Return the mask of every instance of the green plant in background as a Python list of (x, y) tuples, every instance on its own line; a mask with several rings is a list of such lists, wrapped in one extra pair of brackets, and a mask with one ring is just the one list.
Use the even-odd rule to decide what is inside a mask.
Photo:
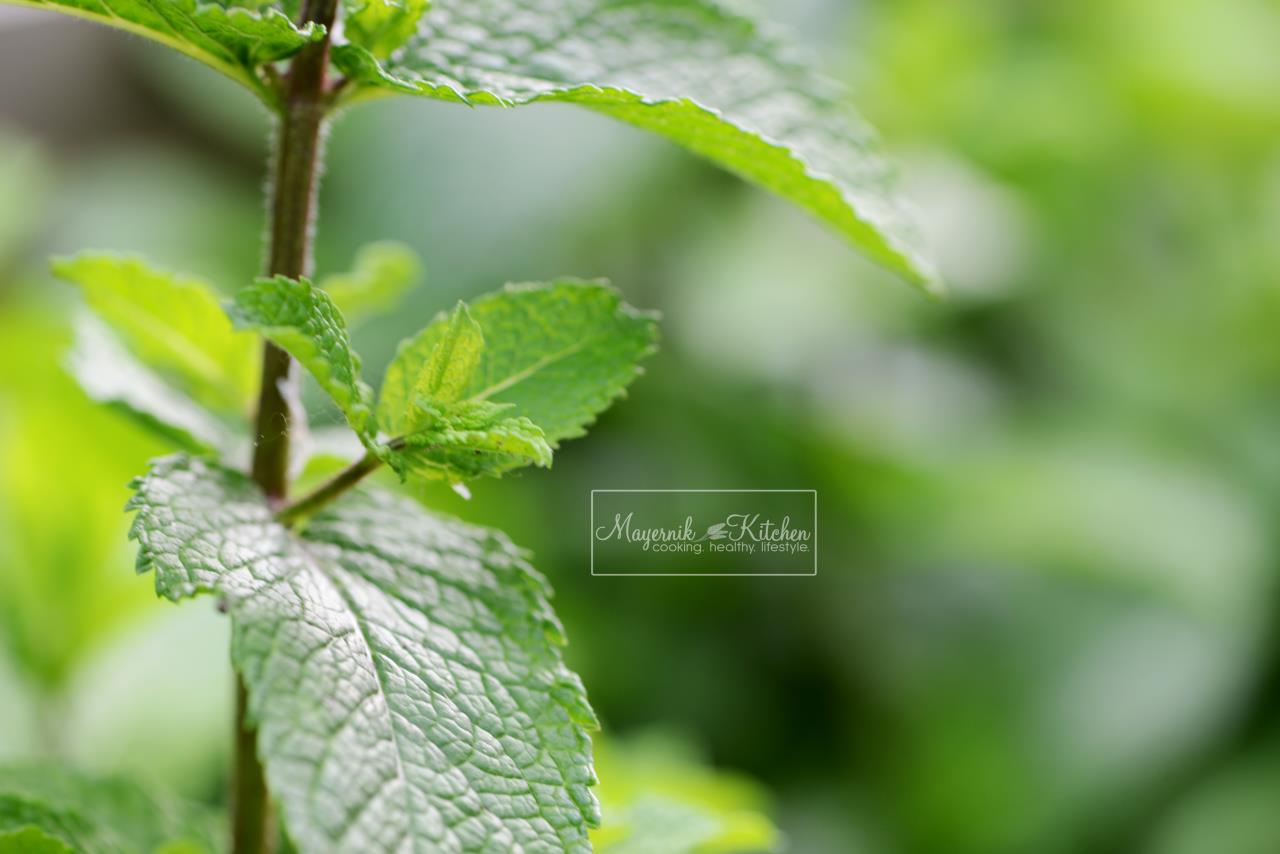
[[(132, 484), (139, 571), (153, 571), (158, 594), (174, 600), (212, 593), (232, 618), (232, 661), (239, 675), (230, 810), (231, 848), (239, 853), (276, 849), (275, 805), (289, 840), (302, 850), (587, 851), (599, 816), (588, 731), (597, 725), (580, 681), (562, 662), (563, 635), (544, 579), (504, 535), (433, 514), (414, 502), (359, 483), (384, 466), (405, 482), (438, 481), (455, 486), (530, 465), (548, 467), (559, 441), (576, 437), (623, 392), (656, 342), (656, 319), (625, 304), (607, 283), (573, 280), (513, 285), (440, 315), (400, 346), (376, 394), (365, 382), (348, 334), (348, 318), (389, 307), (416, 275), (416, 260), (391, 243), (366, 248), (350, 273), (313, 284), (311, 242), (325, 121), (340, 107), (397, 92), (475, 105), (574, 102), (662, 135), (780, 194), (832, 224), (870, 257), (931, 291), (938, 283), (897, 203), (869, 133), (842, 106), (837, 92), (755, 23), (709, 0), (513, 2), (357, 2), (339, 11), (335, 0), (306, 0), (303, 4), (197, 5), (189, 0), (30, 2), (118, 26), (182, 51), (249, 87), (276, 116), (265, 275), (223, 303), (210, 283), (152, 268), (140, 259), (92, 253), (54, 262), (55, 273), (80, 287), (95, 317), (83, 319), (70, 365), (87, 392), (179, 448)], [(0, 775), (0, 848), (146, 850), (166, 841), (215, 846), (200, 817), (182, 821), (177, 807), (144, 825), (136, 819), (140, 794), (118, 781), (99, 783), (25, 769)], [(774, 837), (750, 815), (708, 823), (719, 800), (682, 809), (630, 807), (625, 822), (596, 837), (602, 847), (622, 850), (769, 847)], [(297, 498), (289, 487), (318, 445), (307, 443), (293, 371), (299, 363), (339, 410), (362, 448), (344, 469)]]

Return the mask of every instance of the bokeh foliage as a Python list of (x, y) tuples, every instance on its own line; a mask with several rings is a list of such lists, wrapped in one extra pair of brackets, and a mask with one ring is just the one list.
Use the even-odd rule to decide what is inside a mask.
[[(554, 470), (478, 488), (469, 503), (439, 488), (422, 494), (427, 504), (508, 529), (550, 575), (571, 641), (568, 655), (611, 733), (662, 723), (688, 732), (715, 763), (744, 770), (768, 787), (793, 850), (914, 852), (1271, 851), (1279, 842), (1266, 805), (1280, 775), (1275, 520), (1280, 507), (1280, 345), (1280, 100), (1280, 12), (1262, 0), (1050, 4), (820, 1), (774, 5), (851, 81), (859, 104), (897, 154), (955, 292), (943, 305), (926, 302), (856, 258), (839, 241), (768, 197), (632, 131), (552, 105), (521, 114), (382, 102), (358, 107), (334, 131), (320, 238), (321, 273), (347, 270), (357, 246), (388, 236), (416, 246), (430, 284), (406, 297), (399, 315), (358, 326), (354, 338), (376, 378), (395, 341), (441, 307), (513, 280), (607, 274), (633, 303), (663, 309), (667, 345), (628, 400), (600, 421), (592, 442), (558, 453)], [(0, 514), (7, 696), (65, 709), (47, 745), (97, 768), (133, 767), (214, 798), (221, 766), (222, 708), (189, 729), (208, 744), (186, 763), (165, 762), (175, 743), (127, 762), (103, 735), (141, 730), (147, 719), (126, 703), (90, 715), (77, 697), (117, 681), (133, 649), (151, 649), (150, 704), (174, 703), (187, 683), (165, 684), (166, 611), (129, 572), (123, 485), (154, 448), (80, 399), (56, 369), (73, 299), (40, 273), (42, 256), (89, 246), (138, 251), (231, 288), (255, 273), (261, 126), (213, 118), (252, 109), (212, 77), (130, 45), (130, 72), (148, 82), (141, 97), (107, 73), (99, 84), (139, 116), (116, 142), (70, 147), (50, 133), (43, 190), (29, 168), (9, 171), (0, 192), (44, 213), (35, 232), (2, 215)], [(818, 579), (592, 579), (586, 574), (585, 497), (590, 488), (703, 486), (818, 488), (822, 561)], [(224, 641), (210, 620), (208, 668), (192, 677), (221, 691)], [(2, 745), (15, 754), (41, 742), (14, 736)], [(35, 87), (37, 98), (79, 101)]]

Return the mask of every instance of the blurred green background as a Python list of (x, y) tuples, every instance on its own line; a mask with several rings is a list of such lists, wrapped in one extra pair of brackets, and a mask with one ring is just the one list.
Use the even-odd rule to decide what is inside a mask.
[[(504, 111), (388, 99), (351, 110), (332, 130), (317, 250), (320, 273), (344, 269), (361, 243), (394, 237), (421, 252), (427, 275), (399, 312), (359, 327), (355, 341), (375, 379), (397, 342), (440, 308), (511, 281), (567, 274), (610, 277), (634, 304), (663, 311), (664, 347), (642, 379), (584, 440), (564, 445), (552, 471), (474, 485), (470, 503), (442, 489), (421, 495), (426, 504), (507, 529), (555, 583), (570, 653), (610, 734), (625, 742), (657, 728), (697, 747), (709, 763), (759, 780), (793, 852), (1268, 854), (1280, 850), (1280, 626), (1276, 528), (1280, 489), (1280, 6), (1265, 0), (1084, 0), (1069, 4), (927, 0), (774, 0), (763, 5), (813, 50), (882, 133), (932, 240), (953, 295), (934, 304), (869, 265), (806, 216), (660, 142), (568, 106)], [(225, 625), (206, 600), (177, 608), (154, 600), (149, 580), (134, 578), (123, 507), (127, 481), (164, 448), (88, 402), (61, 370), (75, 298), (44, 271), (48, 254), (88, 248), (132, 250), (235, 289), (258, 269), (266, 116), (214, 74), (134, 39), (42, 12), (0, 9), (0, 757), (63, 756), (88, 769), (126, 771), (215, 802), (225, 779), (230, 709)], [(822, 561), (818, 578), (590, 578), (586, 556), (589, 489), (703, 486), (818, 489)]]

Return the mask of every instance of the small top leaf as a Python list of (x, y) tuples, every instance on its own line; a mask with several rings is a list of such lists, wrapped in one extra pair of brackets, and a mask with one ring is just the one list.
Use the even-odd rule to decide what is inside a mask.
[(237, 328), (257, 331), (288, 352), (314, 376), (320, 386), (336, 403), (358, 435), (365, 439), (371, 439), (372, 391), (360, 378), (360, 359), (352, 348), (344, 319), (330, 297), (307, 280), (277, 277), (257, 279), (254, 284), (239, 291), (225, 309)]
[(365, 245), (357, 252), (351, 272), (329, 275), (319, 282), (320, 286), (333, 300), (349, 323), (354, 325), (370, 315), (389, 310), (421, 276), (421, 264), (415, 252), (404, 244), (391, 241), (383, 241)]
[(484, 343), (481, 327), (471, 316), (465, 304), (459, 302), (447, 324), (441, 328), (439, 336), (424, 364), (414, 385), (415, 394), (436, 402), (451, 403), (460, 399), (470, 383), (479, 365)]
[(358, 44), (336, 45), (333, 59), (359, 86), (349, 87), (348, 98), (379, 89), (475, 104), (521, 105), (539, 101), (573, 102), (660, 134), (803, 207), (836, 228), (873, 260), (932, 291), (939, 284), (917, 230), (893, 191), (890, 169), (880, 154), (872, 131), (856, 116), (840, 89), (812, 71), (772, 34), (717, 0), (437, 0), (404, 46), (383, 59)]
[(209, 65), (266, 98), (271, 97), (256, 73), (259, 66), (289, 57), (304, 45), (324, 36), (324, 28), (312, 24), (299, 28), (278, 8), (271, 6), (260, 11), (247, 9), (235, 4), (200, 3), (195, 0), (8, 0), (22, 4), (61, 12), (123, 29), (161, 43)]
[[(553, 446), (560, 440), (583, 435), (588, 424), (615, 399), (638, 373), (637, 363), (655, 350), (657, 335), (655, 317), (622, 303), (617, 292), (605, 283), (565, 280), (553, 283), (510, 285), (503, 290), (474, 300), (467, 313), (479, 328), (484, 344), (479, 361), (459, 399), (511, 404), (510, 416), (524, 416), (539, 427)], [(442, 314), (416, 336), (402, 343), (386, 372), (378, 402), (379, 423), (390, 433), (401, 433), (410, 427), (419, 376), (458, 318), (453, 316)]]
[(139, 570), (154, 570), (157, 592), (172, 599), (212, 592), (225, 600), (233, 623), (232, 656), (248, 688), (250, 716), (258, 728), (258, 750), (290, 835), (303, 851), (588, 851), (587, 827), (598, 822), (587, 728), (597, 725), (579, 679), (562, 662), (563, 631), (550, 606), (547, 582), (502, 534), (431, 514), (413, 502), (376, 491), (350, 493), (312, 517), (299, 533), (276, 523), (262, 493), (244, 474), (178, 455), (154, 462), (152, 470), (135, 484), (133, 534), (139, 542)]
[(251, 336), (236, 334), (223, 312), (215, 288), (202, 280), (158, 270), (137, 257), (87, 253), (75, 257), (53, 259), (52, 272), (80, 287), (90, 308), (119, 334), (123, 343), (138, 359), (159, 371), (183, 393), (214, 410), (245, 417), (256, 387), (258, 346)]

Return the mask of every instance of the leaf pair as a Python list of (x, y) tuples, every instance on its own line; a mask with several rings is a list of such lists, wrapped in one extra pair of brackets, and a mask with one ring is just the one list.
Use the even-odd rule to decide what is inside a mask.
[(414, 476), (458, 482), (481, 476), (497, 476), (523, 465), (550, 466), (553, 445), (562, 439), (583, 435), (588, 424), (620, 394), (639, 371), (636, 363), (654, 351), (657, 335), (654, 317), (622, 304), (616, 292), (605, 283), (569, 280), (552, 283), (515, 285), (439, 316), (414, 337), (402, 343), (383, 380), (375, 417), (371, 408), (372, 393), (359, 377), (360, 365), (339, 312), (328, 295), (305, 281), (262, 279), (239, 293), (230, 311), (238, 328), (257, 330), (296, 357), (335, 402), (365, 445), (404, 479)]
[(70, 367), (90, 396), (120, 410), (184, 450), (229, 458), (243, 455), (256, 382), (257, 341), (242, 331), (259, 332), (295, 357), (340, 410), (363, 444), (401, 476), (462, 481), (481, 476), (497, 476), (523, 465), (550, 466), (552, 450), (560, 440), (579, 436), (639, 373), (638, 362), (655, 351), (657, 333), (654, 317), (625, 305), (606, 283), (573, 280), (512, 286), (440, 315), (401, 346), (386, 371), (376, 409), (338, 299), (359, 314), (392, 301), (419, 267), (410, 253), (394, 244), (376, 244), (359, 254), (354, 272), (324, 280), (335, 296), (304, 279), (264, 278), (239, 291), (224, 310), (214, 289), (202, 280), (157, 271), (136, 258), (89, 254), (53, 262), (53, 271), (78, 286), (101, 322), (82, 318)]
[[(154, 570), (157, 593), (174, 600), (210, 592), (225, 602), (233, 624), (233, 662), (245, 681), (270, 789), (281, 805), (290, 835), (305, 850), (588, 850), (587, 828), (598, 821), (587, 729), (596, 725), (580, 681), (562, 662), (563, 632), (550, 607), (548, 584), (502, 534), (431, 514), (415, 503), (375, 490), (354, 491), (314, 514), (300, 531), (282, 525), (248, 476), (209, 460), (182, 454), (159, 460), (134, 484), (132, 536), (139, 542), (138, 571)], [(291, 352), (343, 412), (363, 441), (403, 475), (461, 478), (500, 474), (519, 464), (549, 465), (553, 441), (580, 434), (638, 372), (636, 362), (655, 348), (654, 318), (628, 307), (603, 283), (571, 281), (513, 286), (437, 317), (396, 352), (376, 407), (336, 300), (304, 279), (264, 278), (239, 291), (223, 313), (207, 284), (151, 271), (137, 260), (87, 256), (54, 264), (59, 273), (77, 283), (117, 335), (95, 327), (148, 381), (211, 420), (222, 417), (194, 401), (242, 406), (245, 394), (203, 365), (209, 348), (256, 352), (255, 338), (232, 329), (253, 329)], [(175, 411), (133, 396), (134, 411), (173, 433)], [(82, 382), (101, 382), (113, 364), (81, 363)], [(346, 286), (383, 281), (370, 266), (342, 280)], [(387, 442), (378, 424), (398, 434)]]
[[(346, 103), (397, 92), (476, 105), (514, 106), (544, 101), (571, 102), (658, 134), (805, 209), (834, 228), (876, 262), (933, 292), (940, 286), (917, 229), (895, 193), (891, 173), (870, 130), (844, 102), (844, 92), (798, 60), (793, 50), (771, 33), (719, 0), (437, 0), (428, 8), (427, 0), (354, 0), (341, 6), (342, 21), (331, 54), (337, 71), (346, 77), (341, 96)], [(178, 0), (8, 0), (59, 10), (128, 29), (187, 53), (247, 85), (271, 105), (278, 97), (265, 66), (287, 58), (314, 39), (332, 36), (316, 26), (297, 27), (286, 16), (297, 12), (297, 3), (254, 3), (255, 10)]]

